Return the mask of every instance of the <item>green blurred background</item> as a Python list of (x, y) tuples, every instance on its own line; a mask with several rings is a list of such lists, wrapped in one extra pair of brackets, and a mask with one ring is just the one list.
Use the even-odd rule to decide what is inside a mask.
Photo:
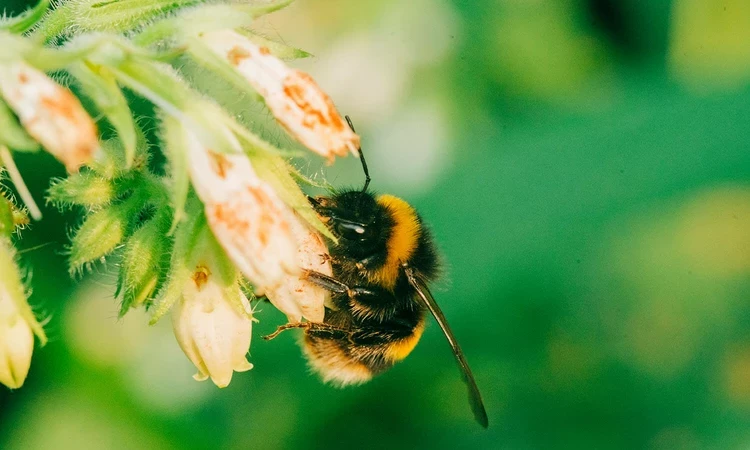
[[(376, 191), (397, 193), (415, 204), (432, 227), (448, 264), (447, 277), (434, 291), (467, 354), (485, 398), (491, 425), (484, 431), (471, 418), (462, 383), (446, 341), (433, 323), (410, 358), (365, 386), (340, 390), (324, 385), (309, 373), (291, 334), (267, 343), (257, 338), (285, 320), (269, 306), (264, 306), (251, 350), (252, 372), (238, 374), (225, 390), (191, 380), (194, 370), (175, 342), (168, 319), (151, 328), (137, 311), (118, 321), (112, 293), (117, 268), (108, 261), (74, 285), (67, 275), (62, 247), (77, 218), (47, 208), (45, 220), (23, 234), (23, 265), (33, 269), (33, 305), (49, 317), (50, 345), (36, 350), (27, 384), (15, 393), (0, 388), (0, 449), (151, 448), (158, 449), (243, 448), (562, 448), (737, 449), (750, 447), (750, 3), (746, 0), (558, 0), (551, 2), (536, 0), (302, 0), (259, 22), (258, 31), (309, 51), (316, 56), (295, 64), (313, 74), (362, 133)], [(64, 174), (52, 158), (19, 155), (20, 168), (40, 198), (49, 177)], [(357, 160), (350, 158), (325, 171), (335, 185), (358, 184), (362, 179)], [(1, 0), (9, 12), (24, 8), (23, 0)]]

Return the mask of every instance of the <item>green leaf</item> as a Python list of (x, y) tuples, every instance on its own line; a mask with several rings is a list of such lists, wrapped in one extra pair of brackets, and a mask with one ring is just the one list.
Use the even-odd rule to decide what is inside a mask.
[(38, 143), (30, 137), (19, 123), (17, 119), (13, 113), (4, 102), (0, 99), (0, 145), (4, 145), (14, 150), (31, 151), (37, 151), (40, 147)]
[(131, 111), (123, 94), (116, 82), (113, 75), (105, 68), (85, 63), (78, 63), (67, 69), (79, 82), (85, 95), (89, 97), (115, 128), (122, 143), (125, 151), (125, 168), (127, 169), (131, 167), (136, 154), (137, 136), (136, 128)]

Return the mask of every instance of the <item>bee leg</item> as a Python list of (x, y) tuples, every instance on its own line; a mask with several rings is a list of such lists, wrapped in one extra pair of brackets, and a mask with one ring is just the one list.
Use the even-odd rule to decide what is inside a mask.
[(350, 293), (350, 289), (346, 284), (339, 281), (334, 278), (316, 271), (305, 270), (303, 273), (303, 278), (333, 293), (342, 294)]
[(333, 333), (347, 332), (347, 330), (324, 323), (308, 322), (295, 322), (279, 326), (276, 331), (269, 335), (263, 336), (261, 338), (267, 341), (274, 339), (283, 332), (290, 329), (301, 328), (305, 329), (306, 332)]
[(284, 331), (291, 329), (298, 328), (303, 328), (308, 329), (311, 323), (308, 322), (297, 322), (293, 323), (289, 323), (284, 325), (279, 326), (276, 331), (269, 335), (263, 336), (261, 338), (267, 341), (275, 338)]

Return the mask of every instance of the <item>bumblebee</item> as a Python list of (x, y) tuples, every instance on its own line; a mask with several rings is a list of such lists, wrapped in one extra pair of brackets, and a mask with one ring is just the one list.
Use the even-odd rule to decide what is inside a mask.
[[(464, 355), (442, 312), (427, 286), (439, 274), (439, 257), (431, 235), (418, 213), (405, 200), (389, 195), (375, 195), (368, 191), (370, 176), (361, 148), (359, 154), (365, 176), (364, 189), (343, 191), (328, 197), (308, 197), (311, 205), (339, 241), (328, 243), (333, 276), (307, 270), (302, 276), (331, 293), (331, 305), (325, 311), (323, 323), (305, 322), (285, 324), (264, 340), (272, 339), (286, 329), (304, 328), (303, 348), (312, 368), (326, 381), (341, 386), (364, 383), (407, 357), (417, 344), (425, 328), (426, 311), (431, 312), (450, 344), (469, 390), (469, 399), (476, 420), (484, 427), (488, 427), (488, 419), (477, 385)], [(346, 117), (350, 127), (354, 130), (350, 118)]]

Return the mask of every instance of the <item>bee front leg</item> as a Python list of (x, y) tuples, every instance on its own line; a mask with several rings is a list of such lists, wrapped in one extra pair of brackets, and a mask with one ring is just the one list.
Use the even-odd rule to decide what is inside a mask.
[(274, 339), (283, 332), (290, 329), (300, 328), (305, 329), (305, 332), (328, 333), (337, 333), (346, 332), (347, 330), (324, 323), (306, 322), (295, 322), (279, 326), (276, 331), (269, 335), (263, 336), (261, 338), (267, 341)]
[(309, 270), (305, 270), (303, 273), (302, 278), (311, 282), (316, 285), (333, 293), (338, 294), (348, 294), (351, 290), (346, 284), (332, 277), (319, 272)]

